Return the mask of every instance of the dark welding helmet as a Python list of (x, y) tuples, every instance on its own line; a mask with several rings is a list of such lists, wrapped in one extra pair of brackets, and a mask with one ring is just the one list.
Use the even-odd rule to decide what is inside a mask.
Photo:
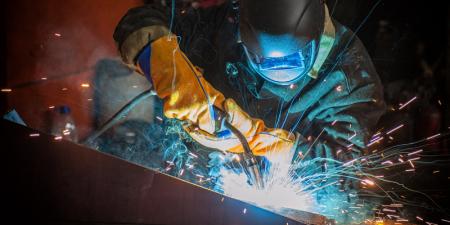
[(239, 36), (250, 67), (266, 80), (281, 85), (288, 85), (297, 81), (311, 70), (316, 59), (319, 47), (319, 42), (324, 28), (325, 14), (325, 8), (323, 0), (240, 0)]

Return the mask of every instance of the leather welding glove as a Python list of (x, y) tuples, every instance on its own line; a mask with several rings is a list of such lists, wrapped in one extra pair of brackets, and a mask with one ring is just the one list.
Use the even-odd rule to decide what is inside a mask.
[[(291, 153), (295, 146), (297, 138), (295, 134), (282, 129), (277, 129), (267, 128), (262, 120), (250, 117), (247, 113), (242, 110), (233, 99), (226, 99), (224, 103), (224, 109), (227, 115), (227, 121), (241, 132), (245, 136), (254, 155), (262, 156), (275, 153)], [(207, 147), (235, 153), (242, 153), (244, 150), (238, 138), (232, 134), (228, 137), (218, 137), (209, 133), (191, 126), (186, 126), (185, 129), (191, 137), (199, 143)]]
[[(152, 82), (153, 87), (157, 94), (164, 102), (164, 115), (169, 118), (174, 118), (189, 122), (203, 130), (212, 133), (215, 131), (214, 117), (212, 109), (213, 104), (217, 108), (222, 109), (222, 104), (224, 100), (224, 96), (210, 85), (202, 76), (201, 71), (193, 65), (186, 56), (179, 48), (178, 42), (176, 36), (172, 34), (166, 26), (168, 23), (166, 10), (152, 5), (148, 5), (131, 9), (127, 13), (120, 21), (116, 28), (113, 36), (121, 55), (123, 61), (128, 65), (147, 77)], [(141, 63), (141, 56), (148, 56)]]
[(222, 93), (218, 91), (204, 79), (200, 70), (193, 65), (179, 48), (177, 40), (174, 36), (164, 36), (151, 43), (151, 55), (150, 62), (152, 83), (157, 94), (164, 102), (164, 115), (169, 118), (175, 118), (180, 120), (187, 121), (205, 131), (213, 134), (215, 130), (215, 122), (212, 107), (213, 105), (218, 108), (223, 110), (222, 106), (225, 99)]

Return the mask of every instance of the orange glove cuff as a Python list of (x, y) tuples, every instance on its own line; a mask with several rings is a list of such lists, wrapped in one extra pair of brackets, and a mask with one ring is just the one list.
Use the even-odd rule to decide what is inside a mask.
[(152, 51), (150, 60), (151, 76), (155, 90), (159, 97), (164, 100), (164, 113), (167, 118), (176, 118), (180, 120), (187, 120), (204, 130), (210, 133), (214, 133), (214, 118), (211, 118), (212, 114), (209, 107), (213, 105), (223, 110), (224, 96), (205, 80), (200, 70), (193, 65), (179, 48), (177, 40), (175, 36), (164, 36), (152, 42), (151, 47)]

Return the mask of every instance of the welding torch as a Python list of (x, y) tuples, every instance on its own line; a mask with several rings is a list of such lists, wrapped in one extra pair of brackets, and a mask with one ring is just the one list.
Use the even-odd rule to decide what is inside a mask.
[(244, 150), (242, 154), (244, 170), (251, 184), (256, 186), (256, 188), (260, 190), (264, 188), (264, 184), (262, 174), (257, 160), (251, 149), (245, 136), (236, 128), (228, 122), (226, 113), (216, 107), (212, 107), (215, 120), (215, 131), (216, 135), (224, 132), (229, 131), (235, 135), (239, 140)]

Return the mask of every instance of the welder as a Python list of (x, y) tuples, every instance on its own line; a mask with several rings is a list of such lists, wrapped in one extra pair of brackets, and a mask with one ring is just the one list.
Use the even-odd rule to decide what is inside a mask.
[[(382, 86), (369, 56), (361, 42), (353, 32), (333, 19), (323, 0), (230, 0), (209, 8), (191, 8), (184, 10), (152, 4), (130, 9), (120, 21), (114, 33), (114, 37), (123, 60), (128, 65), (147, 77), (164, 105), (164, 116), (186, 122), (185, 130), (198, 143), (208, 148), (242, 154), (244, 148), (239, 139), (232, 133), (217, 132), (217, 111), (224, 112), (226, 121), (244, 135), (253, 154), (259, 156), (275, 155), (279, 154), (288, 156), (294, 162), (318, 158), (331, 158), (344, 163), (360, 155), (366, 144), (371, 132), (385, 108), (382, 93)], [(331, 165), (318, 165), (326, 169)]]

